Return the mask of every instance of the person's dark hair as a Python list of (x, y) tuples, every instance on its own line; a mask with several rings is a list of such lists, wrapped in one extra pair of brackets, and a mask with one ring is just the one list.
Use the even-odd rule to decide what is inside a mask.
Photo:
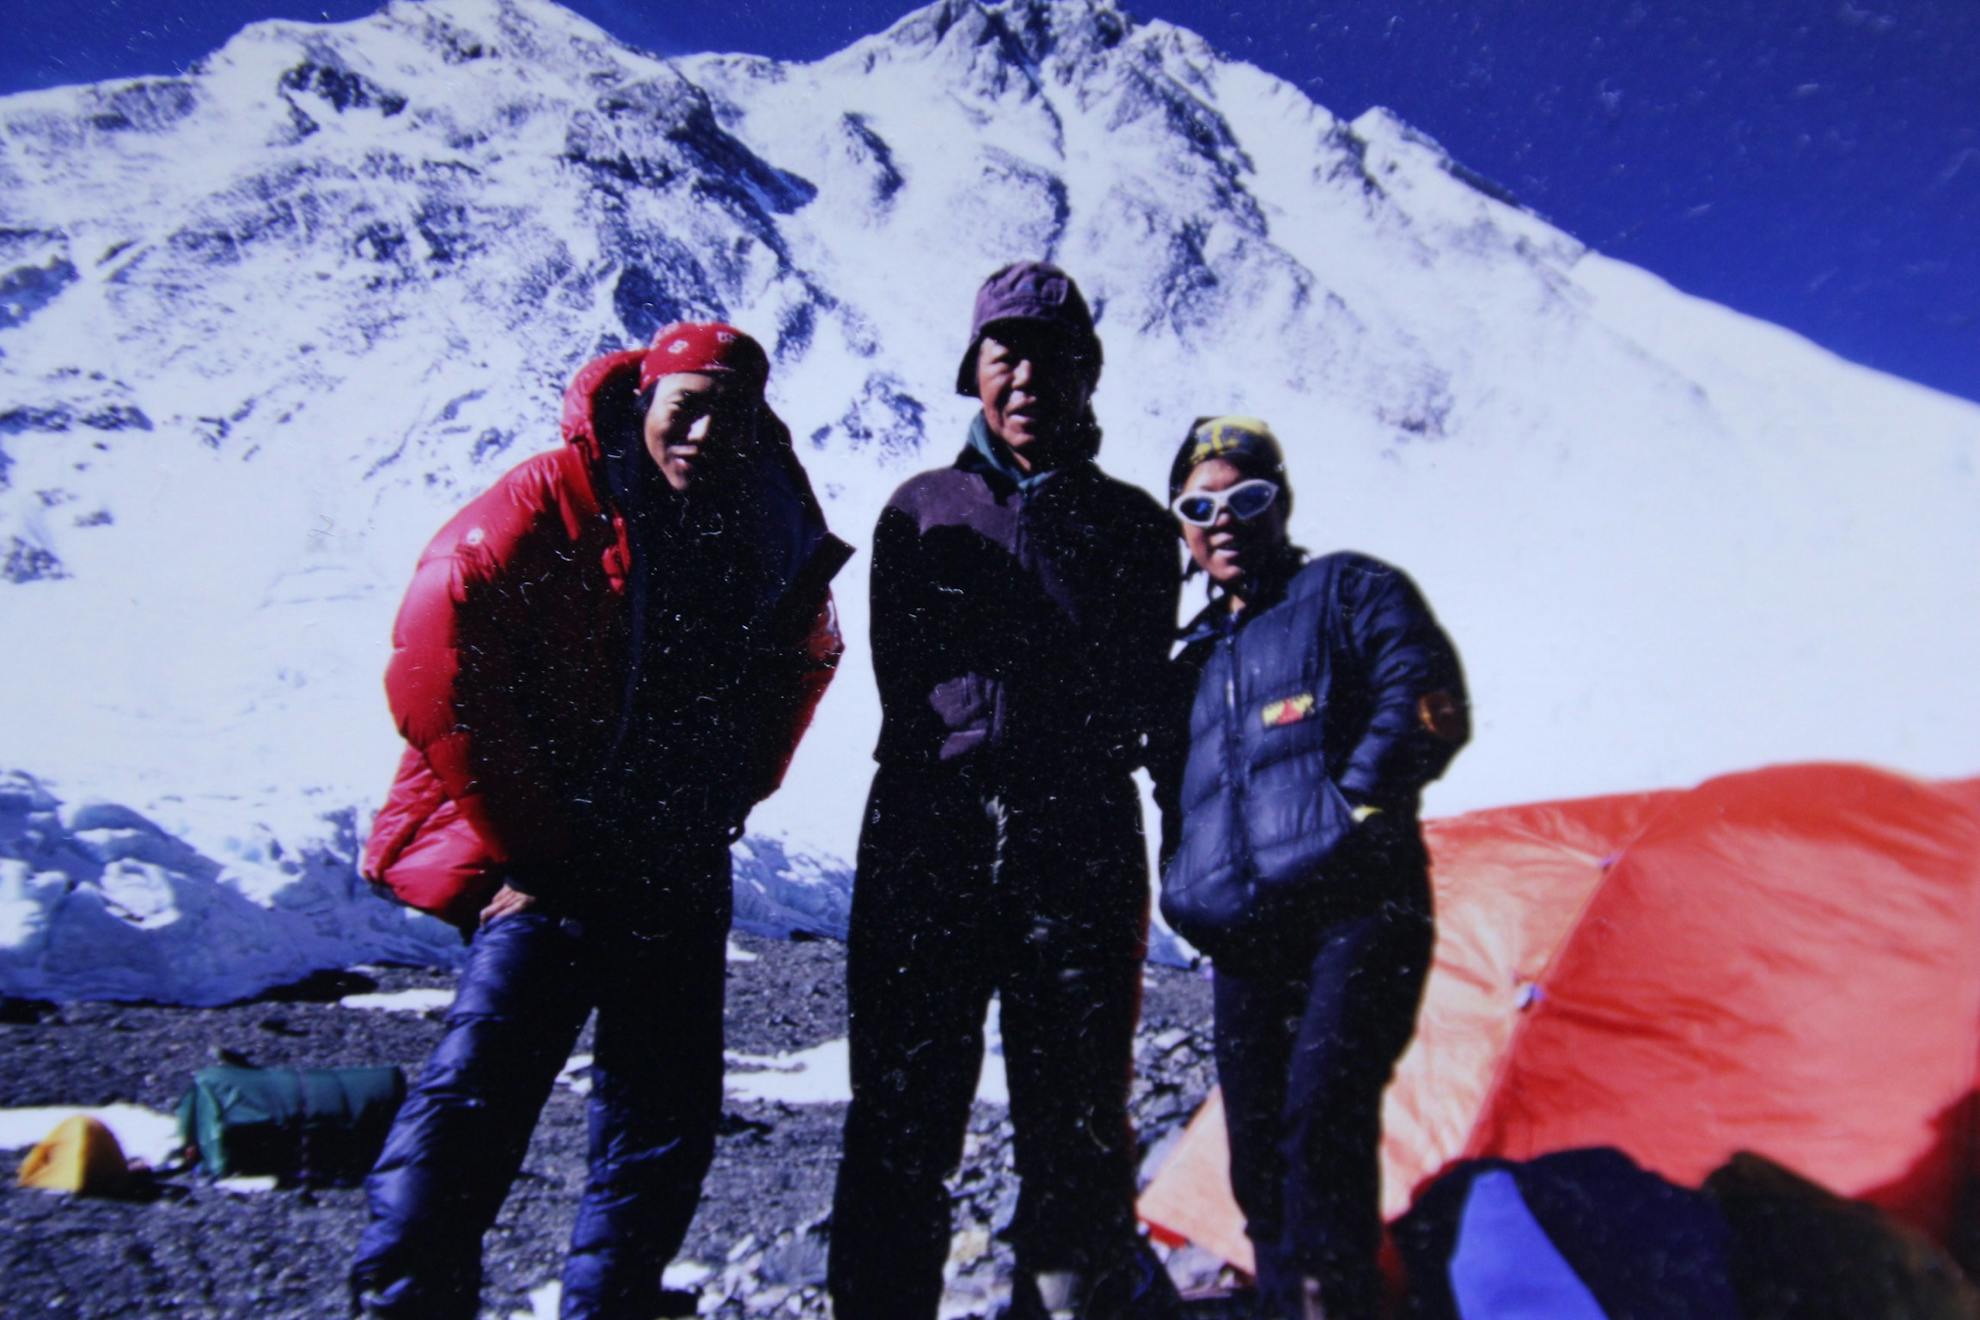
[(639, 391), (634, 379), (627, 379), (621, 388), (600, 390), (594, 397), (594, 431), (601, 453), (604, 482), (613, 504), (628, 515), (642, 510), (650, 503), (648, 471), (652, 466), (644, 448), (643, 421), (655, 393), (652, 387)]
[(640, 390), (632, 378), (624, 378), (620, 388), (601, 388), (594, 397), (594, 434), (601, 450), (608, 460), (615, 460), (644, 450), (643, 430), (644, 420), (657, 390), (653, 385)]

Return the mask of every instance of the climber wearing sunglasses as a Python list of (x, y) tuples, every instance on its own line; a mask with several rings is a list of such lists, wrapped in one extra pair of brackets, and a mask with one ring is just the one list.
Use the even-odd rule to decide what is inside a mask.
[(1162, 910), (1171, 927), (1212, 958), (1215, 1052), (1229, 1135), (1230, 1178), (1256, 1257), (1256, 1315), (1271, 1320), (1333, 1320), (1379, 1315), (1379, 1099), (1414, 1028), (1434, 934), (1426, 862), (1417, 813), (1421, 788), (1440, 774), (1469, 735), (1464, 684), (1454, 649), (1414, 585), (1396, 568), (1352, 551), (1310, 557), (1288, 537), (1292, 497), (1278, 440), (1257, 418), (1216, 416), (1194, 422), (1172, 465), (1168, 495), (1193, 567), (1208, 578), (1209, 602), (1185, 630), (1175, 666), (1177, 707), (1150, 759), (1164, 816)]

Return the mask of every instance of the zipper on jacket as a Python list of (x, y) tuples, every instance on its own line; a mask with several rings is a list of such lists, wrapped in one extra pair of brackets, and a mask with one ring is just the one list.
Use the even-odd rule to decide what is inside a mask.
[[(994, 680), (990, 735), (987, 741), (991, 747), (1008, 752), (1009, 729), (1008, 676)], [(1028, 501), (1022, 487), (1013, 490), (1012, 498), (1015, 504), (1011, 555), (1020, 573), (1024, 571), (1025, 513)]]
[(1235, 650), (1237, 627), (1234, 619), (1221, 641), (1226, 665), (1225, 686), (1226, 721), (1225, 725), (1226, 761), (1230, 776), (1229, 803), (1229, 825), (1233, 842), (1233, 865), (1247, 887), (1252, 883), (1252, 868), (1244, 806), (1248, 769), (1241, 758), (1242, 740), (1240, 713), (1236, 692), (1237, 668)]

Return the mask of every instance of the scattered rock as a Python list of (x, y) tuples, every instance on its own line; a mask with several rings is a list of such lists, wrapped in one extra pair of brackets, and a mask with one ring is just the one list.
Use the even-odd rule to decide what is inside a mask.
[[(0, 1186), (0, 1277), (7, 1279), (10, 1308), (68, 1316), (319, 1317), (334, 1309), (365, 1212), (361, 1188), (231, 1190), (184, 1174), (163, 1181), (164, 1194), (143, 1202), (41, 1197)], [(325, 975), (247, 1003), (213, 1008), (11, 1001), (0, 1015), (0, 1107), (130, 1102), (169, 1112), (196, 1070), (222, 1055), (262, 1066), (341, 1066), (395, 1062), (414, 1075), (444, 1028), (438, 1015), (349, 1008), (334, 999), (354, 986), (386, 995), (450, 987), (450, 974), (424, 969), (371, 966)], [(830, 1208), (845, 1106), (760, 1103), (731, 1095), (702, 1205), (668, 1281), (671, 1310), (721, 1317), (824, 1316)], [(523, 1168), (486, 1243), (483, 1314), (496, 1317), (536, 1313), (532, 1295), (557, 1278), (585, 1169), (585, 1096), (559, 1085), (545, 1106)], [(736, 942), (756, 957), (729, 965), (728, 1045), (757, 1056), (801, 1051), (846, 1034), (842, 947), (830, 941), (775, 941), (738, 933)], [(1005, 1110), (980, 1103), (972, 1114), (962, 1166), (955, 1177), (945, 1318), (988, 1320), (1007, 1299), (1012, 1250), (1002, 1235), (1017, 1202), (1013, 1147)], [(1180, 1131), (1211, 1086), (1208, 983), (1192, 972), (1150, 968), (1133, 1101), (1142, 1157)], [(1185, 1287), (1217, 1287), (1218, 1263), (1186, 1252), (1164, 1253)], [(588, 1031), (573, 1053), (590, 1053)]]

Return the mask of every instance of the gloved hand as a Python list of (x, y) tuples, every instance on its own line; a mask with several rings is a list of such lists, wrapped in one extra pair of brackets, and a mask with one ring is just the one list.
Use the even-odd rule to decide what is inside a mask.
[(1353, 807), (1354, 826), (1336, 853), (1333, 869), (1345, 890), (1382, 893), (1398, 869), (1410, 865), (1413, 854), (1421, 850), (1420, 828), (1411, 814), (1369, 804), (1360, 804)]

